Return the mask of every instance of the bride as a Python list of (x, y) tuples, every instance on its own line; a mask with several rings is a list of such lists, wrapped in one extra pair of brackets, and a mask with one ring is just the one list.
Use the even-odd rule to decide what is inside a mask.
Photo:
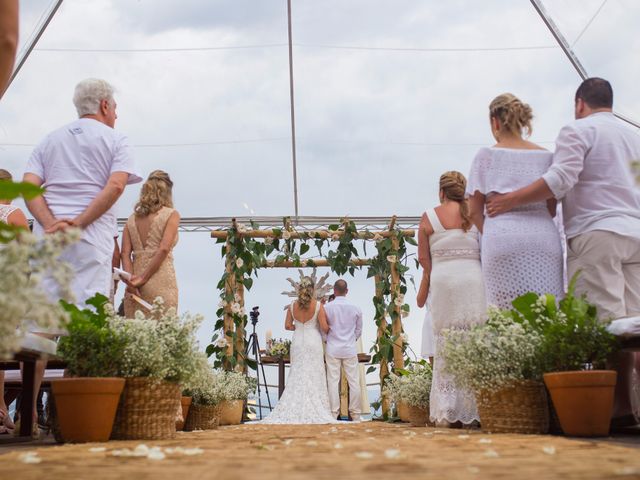
[(282, 396), (273, 411), (263, 422), (273, 424), (314, 424), (337, 423), (336, 419), (332, 416), (329, 404), (321, 331), (326, 334), (329, 330), (323, 306), (315, 297), (316, 289), (312, 278), (305, 276), (295, 285), (297, 300), (293, 301), (287, 310), (285, 328), (294, 332), (290, 350), (291, 365), (285, 389)]

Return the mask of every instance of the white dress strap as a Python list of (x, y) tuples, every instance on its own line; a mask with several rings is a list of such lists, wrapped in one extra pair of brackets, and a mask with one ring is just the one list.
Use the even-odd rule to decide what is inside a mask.
[(296, 300), (292, 301), (289, 307), (290, 312), (293, 320), (295, 322), (296, 320), (294, 316), (293, 308), (294, 306), (295, 301)]
[(434, 231), (434, 233), (443, 232), (446, 230), (442, 225), (435, 211), (435, 209), (429, 209), (425, 212), (431, 224)]

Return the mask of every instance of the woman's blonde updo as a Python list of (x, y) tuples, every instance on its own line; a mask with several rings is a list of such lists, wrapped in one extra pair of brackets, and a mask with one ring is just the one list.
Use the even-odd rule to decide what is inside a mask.
[(163, 207), (173, 208), (172, 193), (173, 183), (168, 174), (161, 170), (155, 170), (149, 176), (147, 180), (143, 185), (141, 191), (140, 198), (134, 209), (136, 216), (143, 217), (154, 213), (158, 211)]
[(312, 299), (314, 298), (315, 287), (313, 281), (310, 277), (306, 276), (300, 280), (297, 289), (297, 299), (299, 307), (304, 310), (308, 309)]
[(532, 132), (532, 123), (533, 115), (531, 107), (511, 93), (505, 93), (498, 96), (491, 102), (489, 107), (490, 113), (490, 118), (495, 118), (499, 121), (501, 126), (513, 134), (520, 136), (524, 134), (529, 137)]
[(462, 220), (462, 229), (467, 232), (471, 227), (471, 223), (470, 212), (468, 202), (465, 196), (467, 182), (466, 179), (462, 173), (455, 171), (447, 171), (440, 176), (439, 187), (442, 194), (446, 199), (459, 203), (460, 207), (460, 213)]

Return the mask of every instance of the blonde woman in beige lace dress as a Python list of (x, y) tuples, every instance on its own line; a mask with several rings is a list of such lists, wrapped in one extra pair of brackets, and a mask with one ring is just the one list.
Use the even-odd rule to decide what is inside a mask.
[(132, 274), (125, 295), (125, 316), (132, 319), (136, 311), (140, 310), (147, 315), (148, 311), (133, 298), (134, 294), (151, 304), (157, 297), (163, 297), (165, 307), (178, 307), (178, 290), (172, 252), (178, 240), (179, 213), (173, 208), (172, 195), (173, 183), (167, 173), (157, 169), (151, 173), (142, 188), (140, 198), (135, 208), (135, 212), (129, 218), (123, 231), (122, 257), (123, 269)]

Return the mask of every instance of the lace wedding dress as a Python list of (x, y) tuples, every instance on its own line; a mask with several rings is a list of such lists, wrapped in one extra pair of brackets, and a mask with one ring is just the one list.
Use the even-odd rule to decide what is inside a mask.
[(293, 317), (293, 302), (289, 307), (294, 321), (295, 329), (290, 350), (290, 368), (284, 392), (273, 411), (262, 423), (273, 424), (318, 424), (337, 423), (336, 419), (332, 416), (329, 403), (322, 340), (317, 318), (321, 302), (317, 302), (313, 317), (305, 322), (300, 322)]
[(432, 267), (430, 281), (430, 297), (435, 343), (435, 353), (432, 386), (430, 394), (430, 416), (432, 421), (460, 422), (467, 424), (479, 419), (474, 392), (457, 388), (452, 377), (444, 372), (445, 364), (442, 355), (443, 342), (442, 331), (446, 329), (467, 329), (486, 320), (486, 301), (480, 259), (478, 233), (475, 227), (466, 232), (461, 229), (444, 229), (435, 211), (431, 209), (426, 212), (434, 232), (429, 238)]
[[(547, 209), (546, 202), (538, 202), (521, 207), (493, 218), (485, 216), (482, 239), (482, 264), (488, 303), (503, 308), (512, 308), (511, 302), (519, 296), (531, 291), (539, 294), (550, 293), (560, 298), (564, 293), (563, 256), (560, 233)], [(503, 148), (482, 148), (474, 159), (468, 181), (467, 194), (472, 195), (477, 191), (487, 196), (493, 193), (508, 193), (528, 185), (541, 177), (551, 165), (553, 154), (545, 150), (530, 150)]]

